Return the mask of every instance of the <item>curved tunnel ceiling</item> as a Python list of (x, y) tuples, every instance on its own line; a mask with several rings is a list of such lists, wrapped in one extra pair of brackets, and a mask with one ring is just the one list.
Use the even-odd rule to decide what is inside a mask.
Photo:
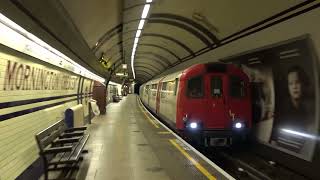
[[(204, 52), (223, 45), (232, 41), (253, 28), (258, 24), (278, 13), (294, 7), (308, 4), (310, 1), (295, 0), (289, 1), (279, 1), (275, 0), (263, 1), (248, 0), (246, 1), (232, 1), (204, 0), (200, 2), (197, 0), (179, 0), (155, 0), (151, 3), (151, 7), (137, 47), (134, 66), (137, 75), (136, 79), (140, 82), (144, 82), (154, 77), (169, 68), (193, 58)], [(130, 77), (132, 77), (130, 64), (133, 43), (143, 8), (146, 2), (145, 0), (113, 0), (109, 1), (99, 0), (88, 1), (84, 3), (80, 3), (76, 0), (64, 1), (60, 0), (66, 10), (91, 50), (98, 58), (104, 57), (110, 66), (115, 68), (115, 72), (120, 71), (122, 62), (128, 64), (127, 70)]]

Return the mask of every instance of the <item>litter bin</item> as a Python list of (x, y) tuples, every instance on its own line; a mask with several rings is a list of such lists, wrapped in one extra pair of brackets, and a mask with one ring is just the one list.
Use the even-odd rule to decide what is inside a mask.
[(65, 112), (65, 122), (68, 128), (84, 126), (84, 111), (83, 106), (84, 105), (81, 104), (77, 105), (67, 109)]

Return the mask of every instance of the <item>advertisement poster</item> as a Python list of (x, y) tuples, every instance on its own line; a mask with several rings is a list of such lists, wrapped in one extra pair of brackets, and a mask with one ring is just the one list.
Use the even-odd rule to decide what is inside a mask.
[(252, 88), (254, 132), (258, 141), (262, 143), (273, 147), (277, 149), (308, 161), (312, 161), (312, 159), (318, 135), (319, 125), (319, 116), (317, 110), (319, 110), (319, 70), (318, 61), (313, 50), (311, 39), (306, 36), (305, 37), (281, 43), (257, 50), (224, 60), (226, 62), (237, 64), (246, 72), (250, 79)]

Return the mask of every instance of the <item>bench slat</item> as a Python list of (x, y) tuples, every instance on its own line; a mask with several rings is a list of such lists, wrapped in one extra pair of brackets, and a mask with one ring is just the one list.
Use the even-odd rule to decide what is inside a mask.
[(72, 151), (73, 149), (73, 147), (71, 146), (65, 146), (61, 147), (54, 147), (48, 148), (43, 151), (44, 154), (56, 154), (61, 152), (65, 152)]
[(89, 135), (87, 134), (85, 135), (84, 135), (80, 142), (75, 144), (75, 145), (72, 150), (72, 151), (64, 153), (62, 156), (62, 154), (58, 155), (62, 157), (59, 159), (54, 159), (48, 164), (59, 164), (74, 163), (78, 162), (79, 158), (84, 147), (89, 137)]
[(78, 146), (77, 146), (75, 150), (72, 154), (72, 155), (69, 160), (74, 161), (78, 161), (84, 147), (89, 137), (89, 136), (87, 133), (82, 139)]
[(37, 134), (36, 133), (36, 138), (38, 145), (40, 149), (40, 152), (42, 152), (44, 148), (45, 148), (49, 145), (50, 145), (53, 140), (54, 140), (62, 133), (66, 130), (66, 126), (64, 120), (60, 120)]
[(40, 140), (44, 138), (50, 134), (51, 134), (51, 132), (57, 129), (61, 126), (64, 126), (64, 120), (61, 120), (57, 122), (45, 129), (40, 132), (36, 135)]
[(63, 144), (61, 145), (68, 143), (75, 143), (80, 141), (81, 139), (81, 137), (74, 137), (70, 138), (66, 138), (60, 139), (55, 139), (52, 143), (53, 145), (58, 144)]

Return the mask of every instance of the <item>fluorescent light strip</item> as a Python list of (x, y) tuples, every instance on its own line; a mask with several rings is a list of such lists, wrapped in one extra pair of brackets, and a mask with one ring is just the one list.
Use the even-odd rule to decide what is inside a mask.
[(139, 38), (135, 38), (134, 40), (134, 44), (138, 44), (139, 40)]
[[(138, 29), (136, 33), (132, 50), (131, 59), (131, 67), (134, 79), (135, 79), (134, 62), (135, 53), (138, 45), (139, 39), (139, 38), (141, 35), (142, 30), (145, 22), (145, 18), (146, 18), (150, 9), (150, 4), (145, 4), (141, 17), (141, 20), (139, 22)], [(146, 0), (146, 3), (150, 3), (153, 1), (151, 0)]]
[(146, 4), (144, 7), (141, 17), (141, 19), (145, 19), (146, 18), (150, 8), (150, 4)]
[(136, 37), (137, 38), (139, 38), (141, 34), (141, 30), (137, 30)]
[(138, 30), (144, 29), (143, 28), (145, 21), (144, 19), (141, 19), (138, 26)]
[(88, 78), (96, 80), (100, 82), (105, 82), (105, 79), (97, 75), (83, 67), (69, 58), (40, 39), (34, 35), (30, 33), (17, 24), (12, 21), (0, 13), (0, 32), (1, 34), (0, 39), (0, 43), (6, 46), (28, 55), (34, 57), (43, 61), (70, 71)]

